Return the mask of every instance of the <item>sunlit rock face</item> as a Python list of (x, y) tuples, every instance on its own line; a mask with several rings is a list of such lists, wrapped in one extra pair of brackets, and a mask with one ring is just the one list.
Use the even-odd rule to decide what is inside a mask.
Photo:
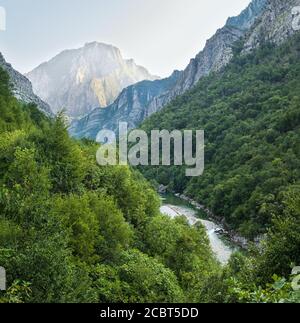
[(119, 49), (113, 46), (95, 42), (86, 44), (84, 47), (77, 49), (64, 51), (52, 59), (48, 62), (42, 64), (26, 75), (32, 83), (35, 92), (45, 101), (50, 105), (55, 113), (63, 109), (68, 117), (73, 118), (78, 118), (84, 116), (96, 107), (104, 108), (113, 102), (125, 87), (143, 80), (153, 80), (158, 78), (149, 73), (146, 69), (135, 64), (134, 60), (127, 60), (123, 58)]

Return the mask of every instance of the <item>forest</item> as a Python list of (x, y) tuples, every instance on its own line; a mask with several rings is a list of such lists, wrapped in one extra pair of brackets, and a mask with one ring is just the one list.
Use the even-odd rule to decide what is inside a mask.
[(69, 137), (64, 115), (60, 114), (53, 120), (45, 117), (35, 106), (23, 104), (13, 97), (7, 74), (0, 69), (0, 264), (7, 272), (7, 290), (0, 293), (0, 303), (176, 303), (295, 302), (300, 301), (299, 289), (295, 289), (292, 268), (300, 262), (300, 230), (299, 131), (300, 42), (299, 36), (277, 50), (268, 45), (248, 56), (240, 55), (238, 47), (235, 60), (221, 73), (203, 79), (194, 90), (177, 99), (169, 106), (144, 124), (144, 128), (206, 129), (206, 168), (204, 176), (190, 181), (184, 177), (182, 168), (142, 170), (150, 180), (169, 185), (170, 190), (184, 192), (207, 205), (218, 215), (223, 215), (231, 226), (250, 238), (264, 232), (265, 238), (261, 247), (252, 246), (247, 253), (236, 253), (225, 268), (220, 265), (211, 250), (203, 225), (189, 226), (184, 218), (170, 219), (159, 212), (160, 200), (153, 187), (138, 170), (127, 166), (100, 167), (96, 162), (97, 144), (87, 140), (77, 141)]
[[(178, 98), (160, 112), (151, 116), (141, 127), (148, 131), (153, 129), (182, 130), (205, 130), (205, 171), (203, 176), (192, 178), (186, 177), (184, 167), (157, 167), (141, 168), (144, 175), (149, 179), (168, 186), (169, 190), (178, 193), (184, 193), (206, 206), (218, 217), (225, 219), (228, 226), (250, 239), (263, 235), (270, 226), (275, 215), (281, 215), (287, 210), (284, 206), (287, 193), (298, 195), (300, 187), (300, 43), (300, 36), (296, 35), (280, 47), (266, 43), (249, 55), (241, 54), (242, 42), (235, 45), (235, 56), (232, 62), (220, 73), (213, 74), (201, 80), (193, 90)], [(300, 252), (296, 260), (300, 262)]]

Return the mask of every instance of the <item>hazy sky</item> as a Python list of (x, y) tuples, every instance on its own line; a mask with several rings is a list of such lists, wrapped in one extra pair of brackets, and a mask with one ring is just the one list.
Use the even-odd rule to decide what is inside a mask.
[(224, 25), (228, 16), (236, 15), (247, 6), (250, 0), (0, 0), (0, 5), (6, 9), (6, 20), (7, 28), (5, 32), (0, 31), (0, 50), (8, 61), (18, 70), (22, 72), (27, 72), (41, 63), (51, 58), (64, 49), (77, 48), (92, 40), (112, 44), (120, 48), (125, 58), (133, 58), (137, 63), (146, 67), (151, 73), (162, 76), (168, 76), (175, 69), (184, 69), (191, 58), (195, 56), (203, 47), (206, 40), (214, 34), (216, 30)]

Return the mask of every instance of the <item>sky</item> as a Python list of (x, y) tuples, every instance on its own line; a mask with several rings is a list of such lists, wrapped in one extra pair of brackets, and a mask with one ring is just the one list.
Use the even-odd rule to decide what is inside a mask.
[(184, 69), (192, 58), (204, 47), (206, 40), (225, 24), (228, 17), (237, 15), (249, 4), (250, 0), (0, 0), (0, 7), (4, 8), (6, 13), (6, 31), (0, 31), (0, 49), (6, 60), (12, 64), (14, 68), (23, 73), (28, 72), (43, 62), (47, 61), (63, 50), (82, 47), (87, 42), (97, 41), (111, 44), (119, 48), (125, 58), (133, 58), (137, 64), (144, 66), (153, 74), (163, 77), (169, 76), (175, 69), (180, 70)]

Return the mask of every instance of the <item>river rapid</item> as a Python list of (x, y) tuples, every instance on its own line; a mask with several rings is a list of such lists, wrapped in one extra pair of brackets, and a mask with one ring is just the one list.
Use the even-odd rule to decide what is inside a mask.
[(178, 198), (172, 197), (163, 197), (162, 200), (162, 205), (160, 209), (161, 213), (172, 218), (180, 216), (184, 216), (188, 221), (189, 225), (194, 225), (199, 222), (205, 227), (210, 243), (212, 249), (215, 255), (219, 262), (223, 265), (227, 264), (232, 254), (237, 248), (228, 242), (218, 233), (222, 228), (215, 223), (209, 220), (204, 219), (199, 212), (187, 203)]

